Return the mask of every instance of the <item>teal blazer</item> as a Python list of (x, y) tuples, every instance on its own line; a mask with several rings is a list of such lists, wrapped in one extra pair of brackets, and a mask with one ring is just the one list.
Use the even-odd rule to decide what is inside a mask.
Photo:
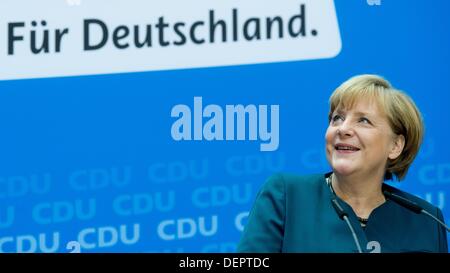
[[(356, 215), (350, 206), (332, 192), (325, 179), (328, 174), (303, 176), (284, 174), (277, 174), (269, 178), (257, 195), (256, 200), (251, 210), (240, 241), (237, 247), (237, 252), (268, 253), (284, 252), (345, 253), (358, 252), (351, 232), (345, 221), (341, 220), (331, 204), (331, 199), (335, 197), (348, 215), (351, 223), (355, 231), (363, 252), (373, 252), (377, 248), (382, 252), (448, 252), (447, 237), (446, 231), (434, 220), (424, 214), (417, 214), (393, 201), (388, 199), (381, 205), (373, 210), (365, 228), (361, 227)], [(383, 190), (387, 190), (415, 202), (430, 213), (443, 221), (442, 213), (438, 208), (419, 198), (383, 183)]]

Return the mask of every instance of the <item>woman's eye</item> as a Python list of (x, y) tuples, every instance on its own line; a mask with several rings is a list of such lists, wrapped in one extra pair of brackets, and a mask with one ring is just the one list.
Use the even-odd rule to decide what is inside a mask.
[(363, 117), (361, 119), (360, 117), (360, 122), (368, 124), (372, 124), (371, 123), (367, 118)]
[(332, 117), (332, 121), (335, 122), (341, 120), (343, 120), (343, 117), (340, 115), (335, 115)]

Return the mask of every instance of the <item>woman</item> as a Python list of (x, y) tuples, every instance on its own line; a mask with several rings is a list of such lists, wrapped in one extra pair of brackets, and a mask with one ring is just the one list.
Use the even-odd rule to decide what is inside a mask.
[(420, 147), (424, 130), (421, 115), (414, 103), (406, 94), (391, 87), (390, 83), (377, 75), (361, 75), (352, 78), (345, 82), (334, 91), (330, 98), (329, 126), (325, 135), (327, 159), (332, 169), (331, 173), (323, 175), (300, 176), (284, 174), (278, 174), (271, 177), (259, 192), (238, 247), (237, 252), (447, 252), (447, 235), (442, 225), (424, 213), (417, 213), (421, 208), (443, 222), (442, 211), (425, 201), (388, 185), (383, 181), (395, 178), (399, 181), (403, 180)]

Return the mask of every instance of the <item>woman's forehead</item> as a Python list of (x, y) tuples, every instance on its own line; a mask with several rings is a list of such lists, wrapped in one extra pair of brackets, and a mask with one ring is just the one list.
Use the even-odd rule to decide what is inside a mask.
[(369, 112), (382, 112), (381, 104), (380, 100), (374, 97), (364, 97), (360, 96), (362, 97), (355, 97), (346, 99), (342, 99), (336, 106), (335, 111), (348, 111)]

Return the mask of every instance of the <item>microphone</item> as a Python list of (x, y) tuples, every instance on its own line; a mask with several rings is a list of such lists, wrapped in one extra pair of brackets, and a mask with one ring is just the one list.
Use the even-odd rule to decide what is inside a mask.
[(332, 198), (331, 201), (333, 207), (337, 213), (340, 219), (344, 220), (347, 224), (351, 232), (356, 245), (359, 253), (363, 253), (358, 239), (352, 225), (351, 224), (348, 218), (348, 215), (340, 205), (337, 200), (336, 198)]
[(450, 228), (442, 221), (424, 209), (419, 205), (415, 202), (398, 195), (385, 190), (383, 193), (384, 193), (385, 197), (386, 197), (390, 199), (404, 207), (416, 213), (417, 214), (424, 214), (431, 218), (437, 222), (442, 226), (449, 232)]

